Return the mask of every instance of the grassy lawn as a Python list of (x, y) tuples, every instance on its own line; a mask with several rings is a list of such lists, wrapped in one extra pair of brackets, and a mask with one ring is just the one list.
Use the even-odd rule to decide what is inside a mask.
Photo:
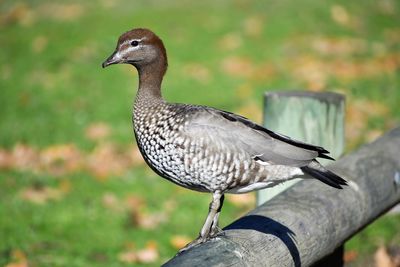
[[(243, 0), (227, 1), (130, 1), (126, 0), (66, 1), (17, 1), (5, 0), (0, 3), (0, 108), (0, 266), (15, 263), (27, 263), (31, 266), (156, 266), (173, 256), (180, 246), (196, 236), (206, 215), (210, 196), (182, 189), (160, 178), (144, 165), (134, 144), (131, 123), (131, 108), (137, 85), (137, 71), (127, 66), (113, 66), (103, 71), (100, 64), (113, 51), (119, 34), (134, 27), (152, 28), (164, 41), (169, 57), (169, 68), (164, 84), (164, 96), (171, 101), (203, 104), (238, 113), (261, 122), (262, 95), (265, 90), (303, 89), (318, 91), (330, 90), (344, 93), (347, 98), (347, 150), (351, 151), (397, 125), (400, 119), (400, 5), (396, 0), (376, 1), (318, 1), (304, 0), (297, 2), (284, 0), (258, 1)], [(351, 265), (360, 266), (372, 257), (378, 246), (400, 244), (400, 216), (395, 215), (382, 218), (348, 242), (345, 249), (353, 254)], [(228, 197), (220, 222), (225, 225), (252, 208), (255, 196), (250, 194), (241, 198)]]

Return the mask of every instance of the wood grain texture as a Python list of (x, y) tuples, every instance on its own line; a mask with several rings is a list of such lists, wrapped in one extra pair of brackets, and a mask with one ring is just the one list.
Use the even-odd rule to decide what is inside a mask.
[[(330, 156), (337, 158), (342, 155), (344, 148), (344, 117), (345, 97), (341, 94), (330, 92), (287, 91), (281, 91), (273, 92), (269, 91), (264, 96), (264, 120), (263, 124), (269, 129), (289, 136), (300, 141), (323, 147), (331, 152)], [(281, 192), (298, 182), (301, 179), (295, 179), (281, 185), (261, 190), (257, 192), (257, 205), (260, 205), (269, 200)], [(323, 164), (330, 162), (321, 158), (320, 162)]]
[(360, 230), (396, 204), (400, 202), (400, 128), (396, 128), (377, 140), (346, 156), (328, 167), (349, 180), (349, 186), (341, 191), (327, 186), (315, 180), (303, 180), (225, 228), (224, 234), (217, 237), (171, 259), (163, 266), (309, 266), (329, 254)]

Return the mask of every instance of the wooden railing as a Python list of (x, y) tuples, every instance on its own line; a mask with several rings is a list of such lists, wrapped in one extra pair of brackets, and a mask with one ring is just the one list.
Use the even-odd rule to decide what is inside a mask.
[(372, 143), (364, 146), (358, 150), (347, 155), (327, 167), (349, 181), (349, 186), (341, 190), (334, 189), (313, 179), (305, 179), (295, 184), (226, 227), (223, 234), (185, 252), (168, 261), (164, 266), (279, 266), (342, 266), (343, 243), (387, 211), (400, 202), (400, 128), (396, 128)]

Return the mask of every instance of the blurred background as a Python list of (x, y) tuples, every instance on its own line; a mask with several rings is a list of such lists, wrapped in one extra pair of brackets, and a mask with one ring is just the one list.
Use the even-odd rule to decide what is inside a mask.
[[(347, 99), (346, 124), (346, 152), (376, 138), (400, 122), (400, 2), (395, 0), (329, 1), (246, 0), (158, 1), (99, 0), (93, 1), (25, 1), (1, 0), (0, 7), (0, 266), (15, 267), (36, 266), (156, 266), (173, 256), (178, 249), (196, 237), (206, 215), (210, 196), (183, 189), (159, 177), (144, 164), (133, 139), (131, 120), (131, 108), (137, 85), (137, 74), (133, 68), (126, 65), (101, 69), (101, 63), (114, 50), (118, 35), (134, 27), (147, 27), (156, 32), (164, 41), (169, 57), (169, 68), (164, 84), (164, 96), (170, 101), (203, 104), (238, 113), (261, 123), (263, 92), (270, 90), (299, 89), (318, 91), (333, 91), (345, 94)], [(386, 215), (346, 243), (345, 259), (348, 266), (393, 266), (381, 265), (400, 243), (400, 215)], [(252, 209), (256, 203), (254, 193), (228, 197), (220, 220), (223, 226)]]

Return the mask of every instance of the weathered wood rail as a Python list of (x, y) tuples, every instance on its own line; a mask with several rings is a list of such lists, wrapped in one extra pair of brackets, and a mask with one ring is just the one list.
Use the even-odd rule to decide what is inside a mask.
[(315, 180), (303, 180), (231, 224), (225, 228), (224, 234), (183, 253), (168, 261), (164, 266), (305, 266), (311, 266), (340, 247), (343, 243), (392, 207), (400, 202), (400, 128), (396, 128), (373, 142), (331, 164), (329, 168), (349, 180), (349, 186), (342, 190), (337, 190), (327, 186)]

